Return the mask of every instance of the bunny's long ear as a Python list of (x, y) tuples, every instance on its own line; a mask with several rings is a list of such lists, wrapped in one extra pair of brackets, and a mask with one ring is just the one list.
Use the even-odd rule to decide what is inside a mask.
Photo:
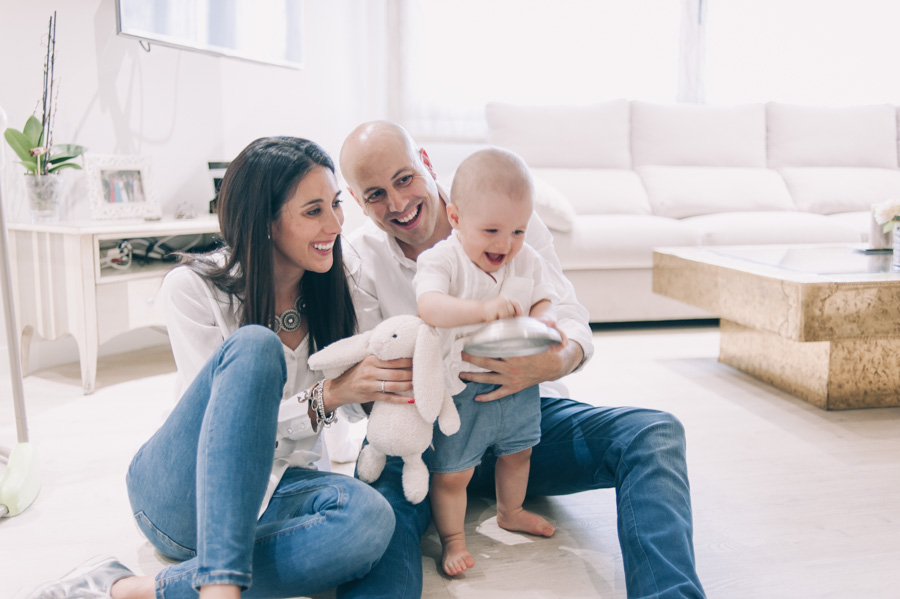
[(369, 355), (368, 343), (372, 333), (368, 331), (348, 338), (342, 339), (334, 342), (310, 356), (308, 363), (310, 369), (323, 372), (326, 378), (331, 379), (336, 378)]
[(419, 326), (413, 358), (413, 391), (415, 399), (415, 404), (422, 418), (429, 423), (433, 423), (437, 418), (440, 411), (444, 394), (444, 382), (442, 358), (440, 348), (440, 339), (434, 328), (423, 323)]

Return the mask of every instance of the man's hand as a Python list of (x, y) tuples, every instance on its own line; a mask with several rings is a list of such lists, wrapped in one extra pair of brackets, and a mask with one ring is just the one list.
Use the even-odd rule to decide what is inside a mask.
[(491, 371), (481, 373), (463, 371), (460, 375), (461, 380), (500, 385), (497, 389), (487, 394), (475, 396), (475, 401), (492, 401), (515, 393), (533, 385), (558, 379), (575, 369), (583, 359), (583, 350), (577, 342), (567, 342), (561, 349), (529, 356), (498, 359), (474, 356), (464, 353), (462, 355), (463, 360)]

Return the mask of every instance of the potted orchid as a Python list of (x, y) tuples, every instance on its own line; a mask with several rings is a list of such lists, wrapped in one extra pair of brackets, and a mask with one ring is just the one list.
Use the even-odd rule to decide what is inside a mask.
[(72, 161), (85, 152), (82, 146), (70, 144), (52, 145), (53, 121), (55, 117), (54, 94), (54, 87), (57, 83), (54, 78), (56, 15), (55, 11), (50, 20), (48, 33), (47, 52), (44, 63), (43, 90), (40, 121), (35, 115), (30, 115), (21, 131), (8, 127), (4, 132), (4, 137), (26, 170), (26, 185), (29, 195), (33, 220), (51, 220), (58, 216), (61, 182), (59, 171), (65, 168), (81, 169), (80, 165)]
[[(5, 139), (16, 154), (29, 175), (44, 176), (55, 173), (66, 167), (81, 169), (80, 165), (71, 161), (85, 152), (82, 146), (70, 144), (55, 145), (51, 146), (52, 134), (49, 130), (49, 118), (46, 126), (33, 115), (28, 118), (22, 131), (11, 128), (7, 128), (4, 134)], [(44, 143), (46, 136), (48, 144)]]

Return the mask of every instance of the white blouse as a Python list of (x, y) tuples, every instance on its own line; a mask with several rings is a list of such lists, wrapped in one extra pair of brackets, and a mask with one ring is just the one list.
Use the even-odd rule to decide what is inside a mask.
[[(163, 281), (161, 295), (164, 300), (168, 333), (177, 369), (176, 380), (176, 401), (180, 398), (212, 355), (225, 340), (239, 328), (239, 312), (241, 302), (223, 292), (186, 266), (178, 266), (168, 273)], [(287, 374), (279, 411), (274, 462), (260, 514), (264, 511), (285, 470), (290, 466), (330, 471), (330, 462), (320, 431), (315, 431), (308, 414), (308, 403), (298, 401), (299, 394), (323, 378), (323, 374), (308, 369), (308, 338), (304, 339), (295, 350), (283, 345)], [(354, 410), (342, 410), (343, 415), (353, 421), (358, 420), (361, 413)]]

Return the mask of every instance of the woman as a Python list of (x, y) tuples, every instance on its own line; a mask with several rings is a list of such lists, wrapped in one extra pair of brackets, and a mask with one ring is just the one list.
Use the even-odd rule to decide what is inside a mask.
[[(371, 360), (330, 382), (307, 369), (308, 354), (354, 332), (356, 322), (341, 257), (340, 234), (343, 215), (332, 161), (320, 147), (307, 140), (281, 137), (253, 141), (227, 168), (216, 207), (226, 248), (203, 256), (184, 256), (185, 264), (168, 273), (163, 285), (169, 334), (178, 372), (180, 400), (163, 426), (137, 453), (126, 476), (129, 495), (139, 528), (162, 555), (178, 561), (153, 578), (136, 576), (113, 558), (87, 565), (33, 593), (31, 597), (109, 596), (114, 599), (168, 597), (235, 598), (244, 597), (289, 597), (312, 594), (365, 575), (385, 550), (394, 528), (393, 510), (378, 492), (351, 477), (315, 470), (317, 462), (329, 463), (318, 433), (335, 419), (337, 407), (372, 400), (406, 403), (410, 398), (389, 393), (370, 393), (391, 376)], [(398, 381), (390, 390), (403, 393), (412, 386)]]

